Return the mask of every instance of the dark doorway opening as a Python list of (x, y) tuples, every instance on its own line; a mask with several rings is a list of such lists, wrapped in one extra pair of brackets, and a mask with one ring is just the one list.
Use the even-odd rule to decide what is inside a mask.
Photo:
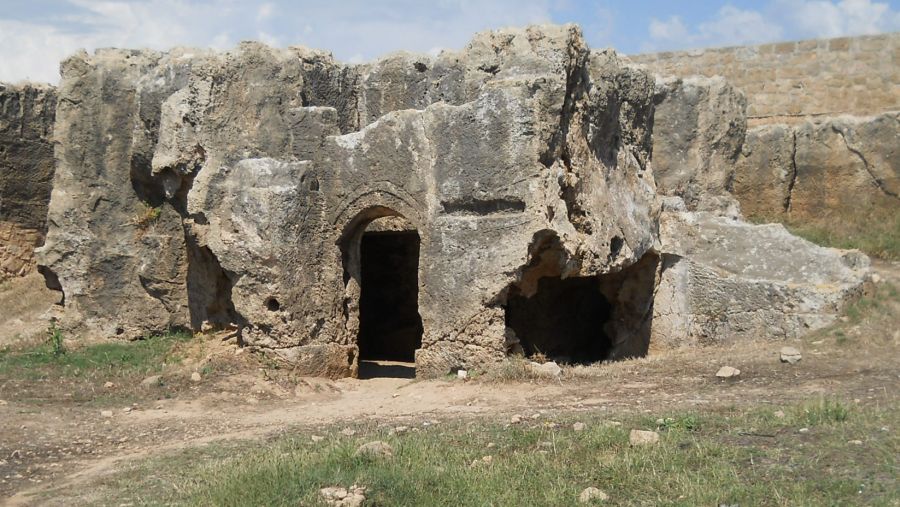
[(514, 332), (526, 356), (531, 357), (540, 355), (561, 363), (591, 363), (608, 359), (614, 344), (607, 325), (613, 315), (613, 306), (601, 292), (600, 283), (596, 277), (572, 277), (564, 279), (557, 277), (543, 277), (538, 280), (536, 292), (528, 298), (513, 286), (507, 302), (506, 315), (506, 326)]
[(364, 232), (360, 245), (360, 304), (358, 344), (360, 353), (360, 360), (414, 361), (415, 351), (420, 348), (423, 329), (421, 318), (418, 312), (418, 266), (420, 239), (417, 231), (401, 231)]

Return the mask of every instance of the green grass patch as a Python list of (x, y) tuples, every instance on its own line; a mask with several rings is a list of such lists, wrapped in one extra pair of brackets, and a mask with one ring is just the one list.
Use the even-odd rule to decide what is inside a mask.
[[(588, 426), (581, 433), (571, 430), (572, 417), (553, 425), (547, 421), (511, 426), (485, 421), (450, 421), (398, 436), (371, 425), (358, 427), (355, 438), (340, 436), (340, 427), (330, 428), (323, 442), (312, 442), (308, 431), (296, 430), (269, 441), (209, 446), (139, 464), (103, 483), (104, 503), (131, 502), (142, 504), (238, 506), (250, 505), (320, 505), (318, 492), (321, 487), (361, 485), (367, 487), (367, 505), (415, 506), (470, 505), (484, 506), (577, 505), (578, 494), (588, 486), (598, 487), (611, 496), (604, 505), (874, 505), (891, 505), (899, 496), (896, 456), (900, 454), (896, 431), (883, 431), (881, 426), (896, 427), (900, 414), (896, 407), (850, 408), (838, 401), (825, 399), (785, 408), (783, 417), (775, 417), (773, 409), (729, 409), (708, 413), (671, 413), (660, 421), (649, 416), (624, 416), (621, 425), (612, 425), (590, 416), (578, 418)], [(358, 444), (379, 438), (394, 447), (394, 459), (382, 460), (354, 456)], [(662, 434), (659, 445), (632, 448), (627, 440), (630, 428), (656, 429)]]
[(814, 243), (823, 246), (844, 249), (858, 249), (874, 257), (886, 260), (900, 260), (900, 213), (886, 209), (874, 211), (870, 214), (860, 214), (856, 216), (823, 216), (818, 219), (801, 221), (787, 217), (753, 216), (747, 218), (756, 223), (781, 222), (792, 233)]
[(191, 338), (190, 333), (174, 332), (129, 342), (114, 342), (89, 345), (79, 348), (67, 349), (63, 347), (61, 332), (57, 329), (51, 329), (49, 338), (46, 343), (22, 349), (0, 349), (0, 377), (5, 378), (36, 379), (43, 378), (74, 378), (100, 376), (111, 378), (127, 377), (158, 372), (165, 362), (173, 346), (177, 343), (186, 341)]

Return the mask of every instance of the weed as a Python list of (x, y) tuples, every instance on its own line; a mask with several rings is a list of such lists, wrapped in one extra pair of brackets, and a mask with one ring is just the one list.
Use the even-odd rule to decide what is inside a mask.
[(701, 429), (701, 425), (699, 417), (694, 414), (683, 414), (672, 417), (663, 418), (661, 423), (657, 421), (658, 428), (669, 431), (697, 431)]
[(849, 418), (850, 412), (840, 401), (823, 398), (818, 401), (806, 404), (801, 406), (797, 415), (798, 423), (807, 426), (814, 426), (841, 423), (845, 422)]
[(60, 356), (66, 353), (64, 342), (64, 337), (62, 332), (57, 325), (56, 322), (51, 322), (48, 328), (47, 333), (48, 337), (47, 341), (54, 356)]
[(145, 205), (143, 211), (138, 214), (133, 223), (141, 230), (145, 230), (157, 222), (161, 214), (161, 208)]

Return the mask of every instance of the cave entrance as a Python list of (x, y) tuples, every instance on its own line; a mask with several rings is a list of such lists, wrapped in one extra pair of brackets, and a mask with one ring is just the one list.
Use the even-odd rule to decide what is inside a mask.
[(573, 277), (564, 279), (556, 277), (545, 277), (538, 280), (536, 292), (529, 298), (513, 287), (507, 303), (506, 325), (515, 333), (526, 357), (544, 357), (560, 363), (592, 363), (607, 359), (614, 345), (608, 327), (614, 308), (601, 291), (597, 277)]
[(567, 258), (555, 233), (538, 233), (532, 243), (530, 254), (531, 260), (518, 281), (510, 286), (505, 296), (507, 353), (522, 354), (535, 360), (546, 359), (568, 364), (588, 364), (602, 361), (645, 356), (649, 350), (653, 311), (654, 292), (659, 274), (659, 258), (652, 250), (633, 264), (615, 273), (583, 277), (562, 275), (567, 269)]

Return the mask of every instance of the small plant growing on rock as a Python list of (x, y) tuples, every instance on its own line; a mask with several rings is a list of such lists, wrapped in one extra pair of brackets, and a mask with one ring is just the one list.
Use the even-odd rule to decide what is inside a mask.
[(61, 329), (56, 324), (56, 322), (51, 322), (47, 330), (48, 340), (48, 344), (50, 345), (51, 351), (54, 356), (60, 356), (66, 353), (64, 342), (64, 337)]
[(161, 214), (161, 208), (145, 205), (144, 209), (135, 219), (133, 223), (139, 228), (143, 230), (147, 229), (152, 225), (157, 222)]

